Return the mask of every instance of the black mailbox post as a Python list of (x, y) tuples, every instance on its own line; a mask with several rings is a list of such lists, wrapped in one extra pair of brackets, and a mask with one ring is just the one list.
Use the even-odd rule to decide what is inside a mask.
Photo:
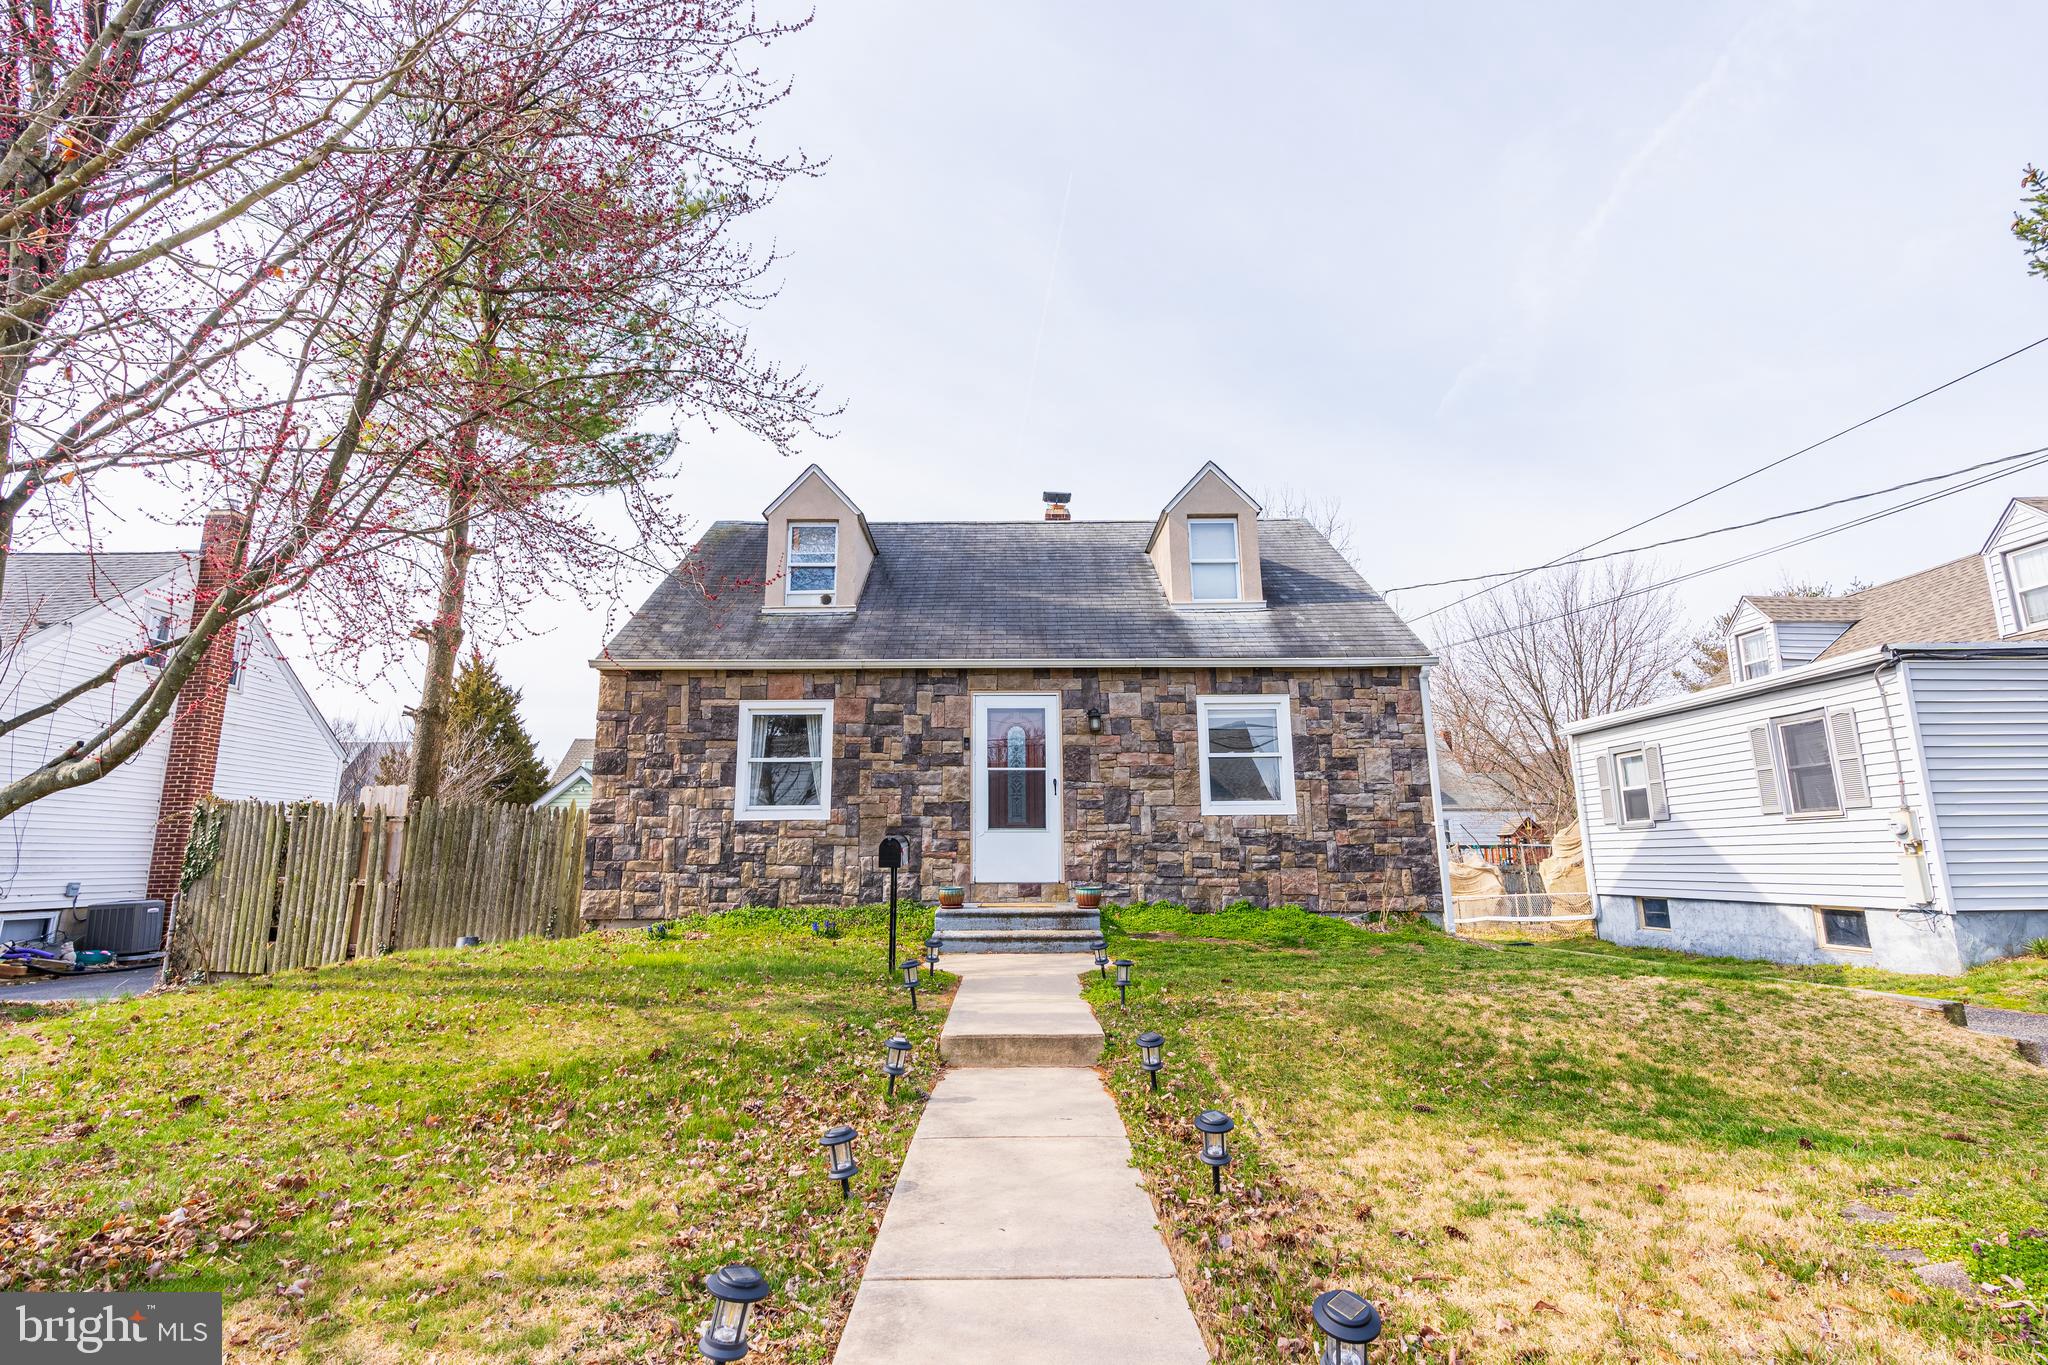
[(889, 923), (888, 954), (884, 972), (895, 972), (897, 964), (898, 916), (898, 883), (899, 871), (905, 864), (908, 843), (900, 836), (890, 835), (881, 840), (878, 849), (878, 865), (888, 872)]

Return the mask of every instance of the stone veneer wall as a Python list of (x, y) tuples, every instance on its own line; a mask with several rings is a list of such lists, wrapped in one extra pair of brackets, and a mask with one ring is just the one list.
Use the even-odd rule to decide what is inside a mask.
[[(834, 905), (876, 900), (886, 886), (873, 853), (884, 834), (904, 833), (913, 845), (903, 893), (932, 901), (942, 883), (971, 884), (970, 699), (975, 692), (1058, 692), (1062, 695), (1065, 850), (1069, 882), (1101, 881), (1120, 899), (1157, 899), (1214, 907), (1241, 899), (1334, 912), (1442, 909), (1418, 669), (1301, 670), (1119, 669), (606, 672), (601, 678), (583, 902), (586, 921), (617, 924), (744, 905)], [(1271, 692), (1291, 694), (1298, 816), (1203, 816), (1198, 801), (1196, 696)], [(734, 823), (739, 701), (834, 698), (831, 819)], [(1065, 886), (981, 885), (972, 893), (990, 899), (1065, 895)], [(1089, 734), (1085, 712), (1092, 706), (1104, 712), (1103, 734)]]

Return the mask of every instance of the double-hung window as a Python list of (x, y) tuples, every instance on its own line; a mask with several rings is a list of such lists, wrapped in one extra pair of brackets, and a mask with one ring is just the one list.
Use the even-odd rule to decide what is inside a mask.
[(794, 605), (824, 605), (837, 591), (838, 551), (839, 526), (835, 523), (793, 523), (789, 524), (789, 538), (787, 558), (788, 576), (784, 594), (785, 602)]
[(1190, 568), (1190, 598), (1195, 601), (1238, 601), (1242, 597), (1238, 528), (1235, 517), (1190, 518), (1187, 525)]
[(152, 607), (147, 642), (151, 650), (142, 661), (147, 667), (162, 668), (167, 661), (169, 651), (165, 648), (173, 639), (175, 632), (175, 620), (170, 612)]
[(2007, 569), (2022, 630), (2048, 627), (2048, 544), (2040, 544), (2013, 552), (2007, 558)]
[(1779, 749), (1784, 761), (1786, 790), (1792, 814), (1839, 814), (1842, 809), (1825, 713), (1809, 713), (1775, 721)]
[(1197, 698), (1201, 807), (1204, 814), (1292, 814), (1296, 812), (1289, 699), (1283, 696), (1246, 696)]
[(833, 702), (815, 701), (741, 702), (739, 720), (740, 770), (737, 776), (737, 816), (743, 819), (823, 819), (829, 815), (831, 786), (831, 721)]
[(1769, 631), (1761, 629), (1742, 632), (1736, 638), (1736, 670), (1738, 678), (1746, 680), (1768, 675), (1772, 670), (1772, 653)]
[(1621, 752), (1615, 756), (1615, 778), (1622, 819), (1624, 824), (1650, 824), (1653, 819), (1653, 806), (1648, 756), (1643, 750)]

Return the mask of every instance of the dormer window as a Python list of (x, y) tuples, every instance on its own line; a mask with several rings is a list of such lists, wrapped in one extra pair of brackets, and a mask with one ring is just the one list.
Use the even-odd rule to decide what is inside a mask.
[(790, 605), (829, 605), (838, 590), (838, 523), (794, 523), (789, 524), (788, 581), (783, 600)]
[(1743, 632), (1736, 637), (1736, 673), (1739, 678), (1745, 680), (1766, 676), (1772, 671), (1773, 662), (1769, 631), (1759, 629)]
[(1231, 517), (1191, 518), (1188, 522), (1188, 540), (1190, 567), (1190, 598), (1195, 601), (1238, 601), (1242, 598), (1237, 518)]
[(2048, 628), (2048, 542), (2016, 551), (2008, 556), (2008, 572), (2022, 629)]

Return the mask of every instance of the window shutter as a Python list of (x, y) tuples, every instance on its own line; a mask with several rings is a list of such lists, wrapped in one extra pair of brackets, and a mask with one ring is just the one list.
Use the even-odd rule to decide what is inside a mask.
[(1618, 819), (1612, 756), (1604, 752), (1598, 756), (1597, 761), (1601, 819), (1608, 824), (1617, 824)]
[(1661, 745), (1649, 744), (1644, 747), (1652, 823), (1668, 821), (1670, 816), (1661, 758)]
[(1782, 803), (1768, 726), (1754, 726), (1749, 731), (1753, 760), (1762, 812), (1769, 814), (1782, 813)]
[(1853, 710), (1830, 708), (1826, 714), (1834, 751), (1839, 798), (1844, 810), (1870, 806), (1871, 799), (1863, 763), (1856, 717)]

